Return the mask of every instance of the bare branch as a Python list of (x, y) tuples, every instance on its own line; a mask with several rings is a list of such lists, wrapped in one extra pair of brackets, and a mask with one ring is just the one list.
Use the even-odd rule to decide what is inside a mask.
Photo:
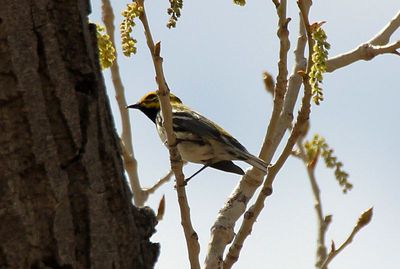
[(246, 208), (247, 203), (254, 193), (257, 188), (261, 183), (261, 174), (254, 169), (249, 169), (245, 174), (228, 199), (224, 206), (220, 211), (211, 229), (211, 236), (207, 251), (207, 254), (205, 262), (205, 269), (222, 268), (223, 254), (226, 247), (232, 240), (234, 236), (234, 232), (233, 230), (235, 223), (243, 214)]
[[(163, 177), (156, 182), (152, 187), (145, 189), (141, 187), (138, 175), (137, 162), (134, 156), (130, 122), (128, 111), (126, 109), (126, 105), (125, 90), (120, 75), (118, 62), (117, 59), (111, 67), (110, 67), (112, 79), (116, 94), (116, 98), (120, 112), (122, 124), (121, 142), (122, 154), (124, 162), (124, 166), (129, 178), (133, 194), (135, 205), (141, 207), (146, 202), (150, 194), (154, 193), (155, 191), (165, 183), (169, 181), (173, 174), (172, 169)], [(115, 44), (115, 40), (114, 35), (115, 31), (114, 22), (114, 13), (109, 0), (102, 0), (102, 18), (109, 36), (112, 43)], [(116, 53), (116, 59), (117, 57), (117, 51)]]
[(332, 242), (331, 249), (326, 259), (323, 264), (322, 263), (321, 269), (327, 269), (327, 267), (332, 260), (352, 242), (356, 234), (364, 227), (369, 223), (372, 217), (373, 212), (373, 208), (369, 208), (369, 209), (363, 212), (359, 218), (357, 222), (352, 231), (348, 237), (337, 250), (335, 247), (335, 245), (333, 241)]
[(174, 173), (171, 169), (168, 173), (161, 178), (151, 187), (144, 190), (148, 195), (153, 193), (160, 187), (164, 184), (169, 181), (174, 174)]
[[(149, 195), (153, 193), (164, 184), (168, 182), (174, 174), (174, 173), (171, 169), (170, 171), (157, 181), (153, 186), (149, 188), (145, 188), (144, 191), (147, 195)], [(184, 161), (183, 164), (183, 166), (187, 164), (188, 163)]]
[[(287, 64), (287, 56), (290, 46), (288, 26), (290, 19), (286, 17), (286, 12), (287, 4), (286, 0), (282, 0), (277, 6), (278, 24), (278, 28), (277, 35), (280, 41), (280, 48), (278, 66), (278, 73), (275, 86), (274, 93), (274, 103), (273, 110), (264, 141), (260, 152), (259, 157), (267, 162), (271, 161), (274, 150), (274, 148), (270, 146), (274, 143), (275, 133), (283, 107), (284, 96), (285, 96), (287, 89), (287, 79), (288, 75)], [(268, 156), (272, 156), (269, 159)]]
[(269, 172), (261, 190), (255, 202), (246, 212), (241, 226), (226, 256), (223, 268), (228, 269), (237, 261), (245, 239), (249, 236), (257, 218), (264, 207), (265, 199), (272, 194), (272, 184), (278, 173), (283, 166), (287, 159), (291, 154), (293, 147), (300, 136), (303, 132), (303, 126), (308, 121), (310, 112), (311, 92), (311, 87), (307, 76), (305, 76), (304, 81), (305, 86), (304, 95), (302, 101), (301, 108), (298, 115), (296, 123), (293, 128), (283, 151), (274, 165), (269, 170)]
[(400, 10), (391, 21), (373, 38), (365, 43), (350, 51), (336, 56), (332, 58), (327, 60), (327, 72), (332, 72), (340, 68), (344, 67), (353, 63), (360, 60), (370, 60), (378, 55), (390, 53), (400, 55), (400, 53), (396, 50), (400, 48), (400, 40), (389, 44), (388, 43), (392, 35), (400, 26)]
[[(221, 210), (211, 230), (211, 239), (208, 246), (207, 255), (205, 262), (205, 268), (220, 268), (222, 265), (222, 256), (227, 245), (231, 242), (234, 235), (233, 228), (235, 223), (245, 211), (247, 203), (254, 194), (255, 190), (260, 186), (264, 175), (258, 170), (253, 168), (247, 171)], [(277, 35), (280, 39), (280, 58), (278, 64), (279, 70), (274, 91), (274, 105), (272, 115), (259, 157), (268, 163), (271, 161), (274, 151), (270, 149), (278, 147), (271, 145), (279, 143), (275, 140), (275, 130), (278, 123), (280, 114), (282, 110), (284, 97), (287, 87), (287, 55), (290, 45), (288, 37), (288, 31), (287, 26), (290, 20), (286, 16), (286, 8), (287, 4), (286, 0), (279, 1), (273, 1), (276, 7), (279, 18)]]
[[(279, 143), (282, 139), (287, 129), (291, 129), (292, 125), (294, 108), (299, 94), (302, 83), (302, 78), (299, 74), (299, 71), (306, 69), (307, 65), (307, 60), (304, 56), (305, 49), (307, 38), (305, 29), (301, 14), (299, 14), (300, 19), (299, 22), (299, 34), (295, 50), (294, 49), (295, 63), (293, 69), (288, 82), (288, 89), (285, 97), (283, 110), (281, 114), (276, 134), (276, 142), (273, 146), (273, 151), (275, 151)], [(303, 4), (304, 8), (303, 12), (305, 12), (307, 16), (312, 3), (311, 0), (303, 0)]]
[(148, 198), (148, 194), (140, 187), (139, 177), (138, 179), (137, 163), (136, 159), (131, 156), (127, 150), (127, 149), (123, 143), (122, 139), (120, 139), (120, 143), (121, 147), (125, 170), (126, 170), (130, 179), (131, 186), (133, 193), (134, 201), (136, 206), (143, 206), (145, 202)]
[(372, 45), (383, 45), (388, 44), (389, 40), (392, 35), (400, 26), (400, 10), (391, 20), (375, 37), (371, 39), (368, 43)]
[[(331, 217), (327, 218), (324, 216), (320, 194), (320, 190), (315, 176), (315, 164), (317, 160), (313, 161), (313, 165), (308, 165), (308, 161), (306, 155), (305, 149), (303, 145), (302, 140), (298, 140), (297, 147), (299, 148), (300, 156), (302, 160), (306, 167), (312, 191), (314, 198), (314, 208), (316, 212), (317, 218), (318, 231), (317, 240), (316, 263), (316, 268), (320, 268), (322, 264), (325, 260), (327, 256), (327, 250), (325, 244), (325, 240), (326, 232), (330, 223)], [(319, 154), (315, 157), (318, 158)]]
[(171, 168), (174, 172), (177, 184), (176, 185), (178, 199), (181, 215), (181, 223), (183, 227), (187, 245), (190, 263), (192, 269), (200, 269), (199, 256), (200, 248), (197, 234), (194, 230), (191, 221), (190, 214), (190, 210), (187, 199), (184, 184), (184, 175), (182, 171), (182, 160), (176, 145), (176, 138), (172, 128), (172, 110), (169, 98), (169, 90), (164, 76), (162, 64), (163, 60), (160, 55), (161, 46), (160, 43), (154, 44), (147, 17), (144, 5), (144, 0), (138, 0), (138, 4), (143, 7), (143, 11), (141, 14), (140, 19), (143, 25), (148, 46), (152, 57), (156, 75), (156, 81), (158, 85), (158, 89), (157, 93), (159, 97), (163, 122), (163, 127), (166, 132), (171, 164)]
[[(250, 168), (242, 179), (229, 198), (224, 207), (221, 211), (212, 229), (207, 258), (216, 261), (222, 262), (222, 254), (227, 244), (229, 244), (233, 238), (234, 234), (233, 229), (235, 223), (243, 213), (246, 207), (248, 202), (260, 184), (262, 175), (258, 174), (256, 170)], [(288, 90), (285, 96), (284, 108), (281, 114), (278, 125), (273, 136), (266, 136), (265, 141), (269, 144), (268, 147), (264, 147), (267, 153), (263, 149), (259, 156), (263, 155), (266, 162), (270, 162), (274, 154), (288, 127), (290, 127), (293, 119), (293, 112), (302, 81), (302, 77), (298, 75), (298, 71), (306, 68), (306, 61), (304, 54), (306, 40), (304, 27), (302, 22), (300, 22), (300, 32), (295, 53), (295, 65), (289, 81)], [(311, 0), (303, 0), (304, 9), (307, 14), (311, 4)], [(211, 268), (215, 268), (216, 264), (212, 264)], [(210, 263), (206, 259), (206, 265)], [(272, 127), (270, 123), (269, 128)]]
[[(241, 226), (226, 256), (224, 263), (224, 269), (231, 268), (238, 258), (245, 239), (249, 236), (256, 220), (264, 206), (265, 200), (268, 196), (272, 194), (272, 184), (277, 174), (283, 166), (287, 159), (292, 154), (293, 147), (298, 139), (303, 133), (304, 126), (308, 121), (310, 112), (311, 90), (311, 86), (309, 83), (308, 76), (303, 72), (304, 95), (302, 101), (301, 108), (298, 114), (297, 121), (293, 128), (283, 151), (274, 165), (269, 170), (269, 172), (261, 190), (255, 202), (246, 212)], [(309, 28), (308, 19), (304, 13), (302, 17), (307, 30)], [(308, 41), (312, 43), (311, 34), (308, 30)], [(309, 66), (311, 60), (309, 57)], [(306, 8), (302, 10), (308, 10)]]
[(386, 45), (380, 46), (376, 46), (369, 43), (365, 43), (361, 45), (357, 48), (352, 51), (336, 56), (332, 58), (327, 61), (327, 72), (332, 72), (340, 68), (344, 67), (353, 63), (357, 61), (362, 60), (368, 61), (379, 55), (384, 54), (394, 54), (399, 55), (398, 49), (400, 48), (400, 39), (399, 41)]
[(320, 147), (315, 153), (310, 155), (306, 151), (301, 139), (297, 141), (297, 145), (299, 149), (300, 156), (307, 169), (307, 171), (311, 186), (314, 198), (314, 207), (316, 211), (317, 216), (318, 228), (317, 245), (316, 260), (315, 268), (322, 268), (326, 269), (329, 262), (348, 244), (349, 244), (357, 231), (368, 224), (372, 217), (372, 208), (362, 213), (348, 240), (336, 251), (334, 241), (331, 245), (331, 250), (328, 256), (327, 253), (327, 249), (325, 243), (325, 238), (327, 230), (332, 220), (332, 215), (328, 215), (324, 216), (322, 208), (322, 204), (320, 196), (320, 191), (315, 176), (315, 170), (316, 164), (320, 155)]
[[(130, 123), (129, 114), (126, 108), (125, 90), (121, 80), (119, 69), (117, 52), (114, 53), (116, 58), (114, 64), (110, 67), (112, 80), (114, 86), (116, 98), (120, 112), (122, 128), (121, 139), (121, 146), (123, 153), (124, 166), (128, 174), (129, 179), (135, 205), (139, 206), (143, 206), (148, 196), (144, 194), (141, 187), (138, 175), (137, 166), (137, 162), (134, 156)], [(106, 28), (107, 33), (110, 37), (111, 42), (115, 45), (115, 38), (114, 15), (112, 7), (109, 0), (102, 0), (102, 19)]]

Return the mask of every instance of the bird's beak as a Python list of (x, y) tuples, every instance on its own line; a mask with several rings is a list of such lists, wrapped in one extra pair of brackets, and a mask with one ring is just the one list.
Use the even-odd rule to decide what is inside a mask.
[(137, 109), (141, 106), (137, 103), (132, 105), (126, 106), (126, 108), (130, 108)]

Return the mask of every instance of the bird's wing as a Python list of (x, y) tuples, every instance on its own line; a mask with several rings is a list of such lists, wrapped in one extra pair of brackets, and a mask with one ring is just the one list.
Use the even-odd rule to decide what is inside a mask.
[(173, 125), (174, 131), (180, 132), (187, 131), (192, 133), (201, 137), (210, 138), (221, 142), (234, 147), (246, 153), (248, 153), (244, 146), (239, 143), (239, 142), (223, 129), (215, 123), (198, 113), (194, 111), (189, 112), (185, 110), (177, 110), (173, 111)]
[(268, 171), (268, 165), (264, 161), (248, 152), (244, 146), (239, 143), (239, 142), (223, 129), (215, 123), (198, 113), (194, 111), (187, 112), (186, 106), (181, 109), (173, 109), (173, 128), (175, 132), (188, 132), (202, 138), (211, 139), (227, 145), (231, 151), (236, 152), (236, 156), (239, 160), (243, 160), (252, 165), (267, 173)]

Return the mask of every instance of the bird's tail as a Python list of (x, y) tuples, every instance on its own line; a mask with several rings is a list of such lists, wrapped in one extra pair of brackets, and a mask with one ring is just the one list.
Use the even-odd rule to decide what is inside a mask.
[(248, 158), (245, 160), (244, 161), (253, 166), (257, 168), (266, 173), (268, 173), (268, 169), (269, 165), (265, 162), (259, 158), (253, 155), (249, 154), (248, 153)]

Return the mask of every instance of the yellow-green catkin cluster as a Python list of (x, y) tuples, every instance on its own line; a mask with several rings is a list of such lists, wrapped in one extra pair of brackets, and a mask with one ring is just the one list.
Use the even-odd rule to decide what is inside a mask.
[(338, 161), (337, 157), (333, 155), (333, 151), (326, 142), (324, 138), (316, 134), (311, 141), (307, 141), (304, 146), (305, 146), (307, 157), (307, 162), (312, 162), (320, 155), (324, 159), (325, 163), (328, 168), (334, 169), (335, 177), (341, 187), (343, 192), (347, 194), (347, 191), (351, 190), (353, 186), (348, 180), (349, 174), (342, 170), (343, 164), (342, 162)]
[(170, 28), (175, 28), (178, 19), (181, 15), (181, 10), (183, 7), (183, 0), (169, 0), (170, 4), (170, 6), (167, 10), (168, 15), (170, 15), (170, 18), (167, 23), (167, 27)]
[(326, 62), (328, 58), (328, 51), (330, 48), (330, 44), (326, 41), (327, 37), (325, 32), (320, 25), (313, 29), (312, 33), (312, 37), (314, 41), (313, 51), (312, 56), (312, 60), (313, 64), (309, 76), (309, 81), (312, 87), (312, 92), (313, 100), (316, 105), (319, 105), (322, 100), (323, 102), (323, 94), (321, 86), (323, 78), (323, 73), (326, 72)]
[(96, 32), (98, 49), (100, 65), (102, 70), (111, 67), (116, 57), (115, 54), (115, 49), (110, 39), (109, 35), (102, 33), (106, 30), (101, 26), (97, 24), (96, 25)]
[(130, 54), (135, 54), (137, 50), (136, 47), (137, 40), (133, 38), (132, 39), (131, 33), (134, 26), (136, 25), (134, 21), (135, 18), (140, 16), (143, 11), (143, 7), (141, 6), (136, 2), (128, 3), (126, 8), (122, 13), (122, 17), (123, 15), (124, 19), (120, 25), (121, 38), (122, 42), (122, 50), (125, 56), (129, 57), (132, 55)]
[(247, 3), (246, 2), (245, 0), (233, 0), (234, 4), (238, 5), (243, 6)]

